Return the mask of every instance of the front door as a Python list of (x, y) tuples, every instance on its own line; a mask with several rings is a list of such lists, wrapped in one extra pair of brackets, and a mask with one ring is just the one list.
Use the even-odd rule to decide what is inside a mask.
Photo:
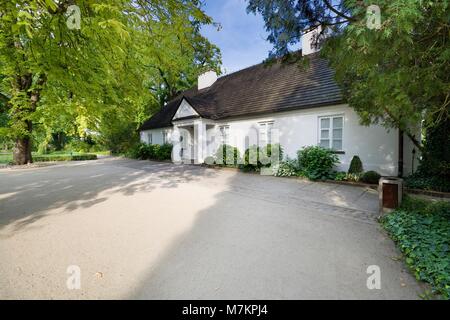
[(180, 139), (180, 146), (181, 144), (180, 152), (180, 157), (183, 162), (187, 163), (191, 163), (194, 159), (194, 131), (193, 127), (186, 127), (181, 130)]

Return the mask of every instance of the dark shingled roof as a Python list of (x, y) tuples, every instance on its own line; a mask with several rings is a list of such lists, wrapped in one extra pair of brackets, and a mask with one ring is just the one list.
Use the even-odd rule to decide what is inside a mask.
[(171, 101), (141, 126), (141, 130), (166, 127), (172, 126), (172, 119), (184, 97), (203, 118), (217, 120), (235, 117), (310, 108), (337, 104), (343, 102), (341, 92), (334, 79), (334, 73), (328, 66), (327, 62), (316, 54), (311, 56), (308, 68), (300, 68), (295, 64), (283, 64), (278, 62), (270, 65), (260, 64), (221, 77), (210, 87), (199, 91), (195, 88), (186, 91)]

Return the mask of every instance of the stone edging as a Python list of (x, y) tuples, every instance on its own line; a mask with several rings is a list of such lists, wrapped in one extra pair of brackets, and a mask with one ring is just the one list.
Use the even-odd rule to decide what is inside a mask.
[[(440, 198), (450, 198), (450, 193), (444, 192), (435, 191), (418, 189), (404, 188), (405, 193), (414, 194), (425, 195)], [(361, 187), (365, 187), (376, 190), (378, 189), (378, 184), (372, 184), (360, 182), (346, 181), (326, 180), (324, 181), (315, 181), (318, 182), (322, 182), (335, 184)], [(204, 165), (203, 163), (202, 167), (203, 166), (207, 168), (217, 169), (224, 170), (222, 169), (238, 171), (243, 172), (237, 168), (231, 167), (225, 167), (210, 165)], [(298, 177), (294, 176), (295, 177), (278, 177), (281, 178), (288, 178), (299, 179), (309, 181), (311, 181), (307, 179), (302, 177)], [(242, 173), (247, 173), (246, 171)]]

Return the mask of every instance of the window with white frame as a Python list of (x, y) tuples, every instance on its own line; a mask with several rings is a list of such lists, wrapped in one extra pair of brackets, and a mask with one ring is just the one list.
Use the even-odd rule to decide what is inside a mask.
[(273, 121), (268, 121), (264, 122), (260, 122), (259, 125), (259, 144), (260, 146), (264, 146), (268, 144), (271, 144), (271, 131), (273, 127), (274, 123)]
[(162, 134), (163, 142), (163, 144), (165, 144), (169, 143), (168, 135), (168, 131), (166, 130), (164, 130)]
[(219, 126), (219, 130), (221, 138), (221, 144), (228, 144), (229, 142), (229, 126), (227, 125), (222, 125), (224, 126)]
[(152, 144), (152, 133), (148, 133), (147, 136), (147, 142), (148, 144)]
[(333, 116), (321, 117), (319, 119), (319, 145), (325, 148), (341, 151), (343, 148), (343, 118), (342, 114), (337, 116)]

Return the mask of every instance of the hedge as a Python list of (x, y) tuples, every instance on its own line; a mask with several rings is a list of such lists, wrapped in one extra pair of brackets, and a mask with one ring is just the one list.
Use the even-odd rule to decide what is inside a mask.
[(66, 154), (57, 154), (55, 155), (37, 155), (33, 156), (33, 161), (35, 162), (39, 162), (60, 161), (79, 161), (90, 160), (94, 160), (98, 159), (96, 154), (78, 154), (74, 155)]

